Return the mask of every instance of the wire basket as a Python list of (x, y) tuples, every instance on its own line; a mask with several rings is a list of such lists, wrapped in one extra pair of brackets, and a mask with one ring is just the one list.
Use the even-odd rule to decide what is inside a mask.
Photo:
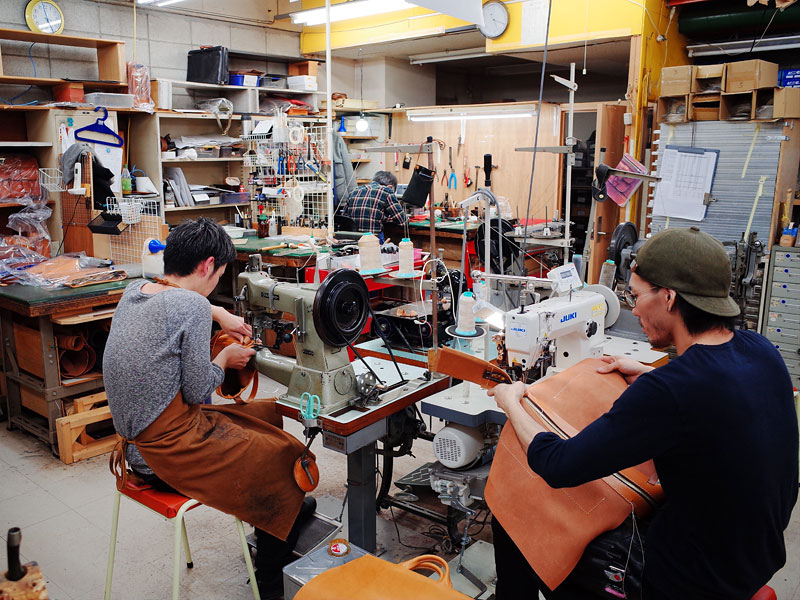
[(67, 190), (66, 189), (63, 183), (63, 177), (61, 169), (55, 168), (40, 168), (39, 171), (40, 186), (52, 193), (59, 193)]
[(132, 198), (121, 201), (114, 197), (109, 197), (107, 200), (107, 212), (111, 214), (117, 214), (121, 216), (123, 223), (130, 225), (140, 223), (142, 219), (143, 205), (139, 198)]

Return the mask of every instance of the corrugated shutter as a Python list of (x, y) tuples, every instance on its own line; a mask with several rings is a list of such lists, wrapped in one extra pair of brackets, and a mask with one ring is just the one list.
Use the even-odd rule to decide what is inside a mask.
[[(719, 150), (719, 157), (711, 193), (717, 201), (710, 204), (704, 221), (698, 222), (675, 218), (669, 219), (669, 227), (687, 227), (695, 225), (723, 242), (737, 242), (746, 228), (758, 189), (761, 176), (766, 176), (762, 194), (758, 201), (751, 229), (758, 233), (758, 238), (769, 248), (770, 226), (780, 150), (783, 122), (769, 123), (710, 121), (675, 124), (661, 124), (660, 148), (666, 148), (667, 144)], [(666, 218), (656, 215), (652, 220), (650, 232), (656, 232), (666, 228)], [(758, 124), (759, 130), (745, 176), (742, 179), (742, 171)]]

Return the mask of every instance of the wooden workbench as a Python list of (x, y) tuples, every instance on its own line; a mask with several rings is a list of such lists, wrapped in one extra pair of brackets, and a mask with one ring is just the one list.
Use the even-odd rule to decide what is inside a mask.
[[(61, 408), (62, 400), (104, 389), (102, 376), (79, 378), (68, 386), (62, 383), (58, 365), (58, 351), (53, 330), (54, 323), (76, 321), (75, 315), (82, 315), (77, 320), (84, 322), (110, 317), (125, 288), (132, 280), (124, 280), (71, 289), (49, 290), (33, 286), (13, 285), (0, 288), (0, 323), (3, 335), (3, 365), (6, 382), (9, 428), (18, 427), (30, 432), (51, 445), (54, 452), (58, 454), (56, 419), (62, 416)], [(15, 325), (24, 324), (26, 329), (38, 334), (42, 372), (33, 374), (19, 368), (19, 350), (15, 338)], [(40, 396), (46, 407), (46, 425), (42, 425), (41, 420), (22, 410), (21, 386)], [(33, 348), (26, 347), (25, 351), (36, 353)]]

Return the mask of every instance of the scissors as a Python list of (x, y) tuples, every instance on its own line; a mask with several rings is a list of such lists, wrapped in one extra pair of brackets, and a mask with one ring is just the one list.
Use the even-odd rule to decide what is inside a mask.
[(309, 420), (316, 419), (319, 415), (321, 407), (321, 402), (319, 396), (315, 394), (310, 394), (309, 392), (305, 392), (301, 395), (300, 404), (300, 412), (303, 419)]

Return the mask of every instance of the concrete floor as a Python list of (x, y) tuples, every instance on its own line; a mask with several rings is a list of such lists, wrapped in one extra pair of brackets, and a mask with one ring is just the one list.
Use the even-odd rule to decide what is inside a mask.
[[(22, 528), (22, 562), (37, 561), (46, 577), (51, 600), (95, 600), (103, 597), (115, 480), (108, 471), (108, 454), (66, 466), (52, 455), (49, 448), (28, 434), (8, 430), (1, 424), (0, 437), (0, 572), (6, 569), (5, 534), (10, 527)], [(122, 499), (112, 597), (127, 600), (154, 600), (169, 597), (172, 573), (172, 527), (146, 509)], [(233, 518), (205, 506), (187, 512), (186, 521), (195, 567), (181, 574), (181, 598), (203, 599), (252, 598)], [(319, 439), (314, 446), (323, 478), (314, 495), (319, 501), (319, 512), (334, 518), (339, 517), (345, 492), (346, 464), (345, 456), (323, 449)], [(788, 564), (770, 581), (780, 600), (800, 600), (800, 507), (796, 507), (786, 535)], [(378, 555), (398, 563), (425, 551), (401, 546), (389, 511), (383, 511), (378, 520)], [(400, 538), (405, 545), (430, 548), (435, 541), (424, 535), (431, 523), (395, 509)], [(414, 447), (415, 458), (405, 457), (395, 462), (394, 480), (433, 458), (430, 444), (418, 441)], [(266, 394), (270, 387), (278, 392), (278, 384), (262, 378), (259, 394)], [(299, 437), (303, 434), (298, 423), (287, 423), (287, 429)], [(479, 538), (491, 540), (487, 527)]]

